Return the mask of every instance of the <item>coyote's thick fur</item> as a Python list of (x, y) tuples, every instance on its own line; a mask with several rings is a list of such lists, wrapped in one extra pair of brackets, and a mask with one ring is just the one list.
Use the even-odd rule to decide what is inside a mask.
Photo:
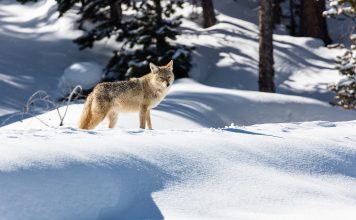
[(150, 110), (158, 105), (166, 95), (174, 80), (173, 69), (173, 61), (171, 61), (165, 66), (161, 66), (159, 67), (151, 63), (150, 64), (151, 73), (139, 78), (133, 78), (127, 81), (110, 82), (106, 82), (98, 84), (87, 98), (81, 117), (79, 124), (79, 128), (84, 129), (94, 129), (106, 116), (109, 121), (109, 128), (113, 128), (117, 121), (119, 112), (139, 112), (140, 128), (145, 129), (147, 123), (148, 128), (152, 129), (150, 114)]

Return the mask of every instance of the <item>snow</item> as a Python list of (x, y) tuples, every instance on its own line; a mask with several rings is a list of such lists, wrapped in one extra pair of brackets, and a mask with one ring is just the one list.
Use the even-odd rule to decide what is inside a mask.
[[(63, 127), (59, 127), (59, 118), (55, 110), (41, 115), (23, 120), (0, 128), (1, 143), (0, 168), (0, 212), (5, 219), (117, 219), (166, 219), (333, 219), (340, 216), (344, 219), (353, 219), (356, 213), (354, 207), (356, 203), (355, 173), (356, 149), (354, 132), (356, 121), (332, 122), (355, 119), (355, 112), (346, 113), (314, 99), (278, 94), (266, 94), (209, 87), (187, 79), (176, 81), (167, 97), (159, 107), (152, 111), (154, 131), (138, 129), (138, 114), (120, 115), (117, 127), (109, 130), (105, 121), (96, 129), (91, 131), (81, 130), (76, 127), (83, 104), (70, 105)], [(259, 123), (290, 121), (290, 123), (255, 125)], [(22, 198), (9, 203), (10, 198)], [(224, 126), (233, 122), (239, 125)]]
[[(355, 135), (356, 121), (332, 123), (320, 121), (314, 122), (254, 125), (246, 127), (234, 126), (218, 129), (201, 128), (191, 129), (174, 129), (146, 131), (138, 129), (114, 129), (100, 128), (93, 131), (79, 130), (70, 126), (49, 128), (25, 129), (1, 128), (0, 180), (0, 210), (2, 219), (117, 219), (305, 219), (354, 219), (356, 200), (355, 162), (356, 156)], [(70, 121), (74, 122), (77, 117), (73, 117)]]
[[(225, 1), (215, 1), (214, 5), (218, 13), (217, 18), (218, 24), (206, 29), (202, 28), (190, 19), (191, 9), (185, 11), (185, 19), (183, 23), (183, 36), (179, 37), (178, 41), (186, 44), (188, 43), (197, 48), (193, 52), (193, 68), (189, 73), (191, 77), (199, 82), (212, 86), (233, 89), (253, 90), (258, 91), (258, 46), (258, 27), (256, 24), (258, 20), (257, 13), (258, 2), (250, 1), (238, 1), (229, 0)], [(278, 33), (273, 35), (274, 41), (275, 81), (278, 93), (306, 96), (325, 101), (330, 101), (334, 95), (327, 89), (327, 85), (338, 81), (339, 74), (335, 67), (335, 57), (342, 54), (342, 51), (337, 49), (333, 50), (327, 49), (321, 40), (303, 37), (295, 37), (289, 36), (284, 33)]]
[(55, 1), (51, 0), (43, 1), (22, 5), (14, 0), (2, 0), (0, 3), (0, 37), (1, 46), (0, 59), (0, 88), (4, 95), (0, 100), (0, 116), (1, 116), (22, 110), (30, 96), (38, 90), (44, 90), (52, 95), (57, 92), (57, 87), (58, 81), (66, 68), (75, 62), (83, 62), (94, 60), (101, 65), (105, 65), (112, 52), (108, 45), (102, 44), (92, 50), (83, 51), (79, 51), (77, 45), (73, 44), (72, 40), (76, 37), (80, 36), (80, 32), (73, 30), (73, 19), (76, 13), (70, 13), (62, 19), (57, 19), (58, 14), (56, 11)]
[(356, 67), (356, 65), (350, 62), (351, 63), (347, 63), (343, 65), (341, 65), (340, 70), (348, 70)]
[(136, 62), (138, 61), (129, 61), (128, 64), (128, 66), (133, 67), (141, 67), (149, 65), (150, 64), (146, 61)]
[[(75, 62), (86, 62), (92, 59), (103, 67), (112, 55), (113, 46), (112, 39), (104, 40), (96, 45), (92, 50), (79, 51), (77, 46), (71, 40), (80, 35), (79, 31), (73, 29), (74, 20), (77, 16), (75, 12), (70, 12), (61, 19), (56, 19), (57, 15), (55, 1), (51, 0), (21, 5), (11, 0), (1, 1), (0, 40), (2, 47), (0, 55), (0, 83), (2, 90), (7, 94), (11, 94), (0, 100), (0, 116), (19, 111), (23, 108), (29, 97), (38, 90), (45, 90), (51, 94), (56, 87), (64, 69)], [(207, 85), (233, 89), (257, 90), (257, 54), (258, 48), (257, 3), (253, 1), (240, 1), (227, 0), (214, 2), (217, 10), (219, 23), (211, 28), (203, 29), (189, 19), (193, 8), (187, 7), (182, 12), (184, 16), (182, 31), (183, 35), (177, 41), (197, 48), (193, 51), (193, 68), (189, 74), (197, 81)], [(327, 90), (327, 85), (339, 81), (339, 71), (334, 69), (334, 57), (343, 53), (338, 50), (330, 50), (323, 47), (320, 40), (309, 38), (296, 38), (281, 34), (274, 34), (275, 41), (276, 83), (278, 93), (307, 96), (327, 102), (332, 100), (334, 94)], [(327, 22), (334, 22), (332, 18)]]
[[(356, 117), (356, 112), (352, 111), (347, 111), (333, 107), (326, 103), (314, 99), (288, 95), (263, 93), (248, 91), (232, 90), (206, 86), (189, 79), (180, 79), (175, 82), (168, 95), (158, 107), (153, 112), (153, 128), (158, 129), (182, 129), (186, 128), (223, 127), (234, 123), (238, 125), (251, 125), (265, 123), (297, 122), (310, 121), (343, 121), (354, 120)], [(42, 121), (51, 126), (59, 126), (59, 118), (56, 110), (39, 116), (40, 121), (36, 118), (32, 118), (8, 125), (8, 127), (19, 129), (31, 129), (46, 128)], [(64, 119), (64, 125), (68, 126), (75, 127), (83, 108), (81, 104), (70, 105), (67, 115), (69, 119)], [(118, 121), (118, 127), (129, 129), (137, 128), (139, 123), (137, 114), (122, 114)], [(16, 117), (11, 118), (7, 123), (23, 119), (20, 114)], [(102, 129), (108, 126), (104, 121), (101, 125)], [(61, 107), (60, 112), (64, 112), (66, 107)]]
[(173, 60), (178, 58), (183, 55), (183, 56), (187, 57), (189, 54), (189, 52), (187, 50), (179, 48), (179, 49), (176, 50), (172, 57)]
[(334, 1), (330, 1), (329, 5), (331, 6), (335, 6), (335, 7), (339, 5), (338, 1), (332, 0)]
[[(217, 9), (219, 24), (204, 30), (188, 19), (192, 8), (184, 9), (183, 34), (177, 41), (194, 46), (192, 78), (176, 80), (166, 98), (152, 113), (153, 130), (138, 129), (138, 113), (120, 115), (115, 129), (107, 129), (107, 122), (103, 122), (94, 130), (80, 130), (76, 126), (84, 104), (79, 102), (69, 105), (63, 126), (59, 126), (60, 121), (57, 110), (34, 112), (35, 116), (8, 113), (21, 112), (31, 94), (38, 90), (46, 90), (50, 95), (57, 91), (57, 84), (61, 76), (72, 86), (81, 83), (87, 88), (99, 79), (101, 68), (112, 54), (111, 41), (102, 41), (90, 51), (79, 52), (71, 40), (80, 34), (72, 28), (75, 13), (71, 12), (59, 21), (53, 0), (20, 5), (11, 0), (0, 2), (0, 87), (4, 95), (0, 101), (0, 121), (5, 124), (0, 130), (0, 220), (48, 220), (171, 219), (175, 220), (238, 219), (246, 220), (291, 219), (333, 219), (353, 220), (356, 215), (356, 136), (356, 112), (329, 106), (332, 94), (326, 90), (326, 85), (339, 79), (338, 71), (334, 69), (334, 57), (342, 51), (324, 49), (321, 41), (310, 38), (297, 38), (275, 33), (275, 61), (277, 94), (257, 93), (257, 61), (258, 37), (256, 1), (213, 1)], [(90, 82), (83, 79), (95, 69)], [(66, 105), (57, 109), (63, 115)], [(94, 59), (98, 64), (82, 63)]]
[(58, 85), (59, 91), (64, 95), (70, 94), (75, 87), (79, 85), (84, 90), (88, 90), (94, 87), (98, 83), (102, 80), (103, 74), (103, 67), (95, 62), (78, 62), (80, 63), (75, 63), (65, 69), (63, 75), (60, 77)]

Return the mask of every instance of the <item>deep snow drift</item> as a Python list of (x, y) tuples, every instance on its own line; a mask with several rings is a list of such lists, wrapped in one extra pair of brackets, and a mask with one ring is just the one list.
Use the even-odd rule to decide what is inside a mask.
[(1, 219), (17, 220), (30, 219), (43, 220), (84, 219), (217, 219), (337, 219), (352, 220), (356, 215), (356, 171), (356, 152), (355, 137), (356, 121), (344, 123), (314, 122), (258, 125), (247, 127), (230, 127), (219, 129), (148, 130), (132, 129), (123, 130), (117, 129), (110, 130), (103, 128), (92, 131), (83, 131), (68, 127), (20, 129), (0, 128), (0, 207)]
[(116, 129), (107, 129), (104, 121), (97, 129), (89, 131), (75, 129), (83, 104), (71, 105), (62, 127), (58, 127), (59, 119), (56, 110), (0, 128), (0, 211), (2, 219), (54, 219), (106, 219), (287, 219), (353, 219), (356, 214), (356, 172), (355, 121), (333, 123), (324, 121), (296, 123), (254, 125), (249, 127), (237, 126), (224, 127), (227, 123), (254, 124), (259, 121), (267, 122), (288, 121), (333, 120), (337, 121), (355, 119), (355, 113), (341, 114), (342, 110), (333, 108), (322, 102), (311, 99), (277, 94), (273, 95), (222, 89), (202, 85), (190, 80), (180, 80), (174, 84), (168, 96), (158, 108), (153, 111), (153, 125), (156, 130), (138, 130), (138, 114), (120, 115)]
[[(331, 52), (323, 47), (320, 41), (309, 38), (297, 38), (275, 34), (276, 81), (279, 92), (312, 97), (316, 99), (290, 95), (261, 93), (254, 91), (257, 87), (257, 50), (256, 1), (215, 1), (219, 23), (214, 27), (204, 30), (188, 19), (191, 8), (184, 10), (183, 34), (179, 40), (197, 47), (193, 55), (193, 68), (190, 74), (195, 80), (184, 79), (176, 81), (165, 100), (152, 113), (153, 130), (138, 130), (138, 114), (120, 115), (118, 125), (110, 131), (104, 121), (96, 130), (87, 131), (76, 128), (83, 105), (79, 103), (70, 105), (63, 126), (59, 127), (59, 118), (56, 109), (30, 118), (22, 117), (18, 114), (9, 118), (6, 113), (21, 111), (30, 95), (39, 89), (54, 93), (65, 68), (75, 62), (94, 61), (103, 66), (113, 50), (110, 42), (102, 42), (93, 51), (79, 52), (71, 40), (80, 33), (72, 29), (74, 12), (58, 21), (53, 0), (25, 5), (14, 4), (14, 0), (0, 1), (0, 87), (4, 95), (0, 102), (0, 122), (6, 125), (0, 128), (0, 220), (92, 220), (201, 219), (255, 219), (267, 220), (284, 219), (331, 219), (354, 220), (356, 215), (356, 120), (356, 112), (331, 107), (327, 102), (332, 96), (326, 90), (326, 84), (337, 80), (338, 74), (333, 68), (333, 58), (337, 51)], [(30, 110), (38, 110), (34, 104)], [(63, 114), (65, 106), (58, 110)]]
[[(332, 107), (326, 103), (309, 98), (288, 95), (263, 93), (250, 91), (232, 90), (206, 86), (189, 79), (181, 79), (176, 81), (166, 97), (159, 106), (152, 111), (153, 123), (153, 128), (158, 129), (180, 129), (210, 127), (216, 128), (226, 126), (232, 123), (240, 126), (267, 123), (297, 122), (323, 120), (324, 121), (347, 121), (356, 119), (356, 111), (346, 111), (339, 108)], [(48, 126), (59, 126), (60, 120), (57, 111), (53, 110), (38, 117), (33, 117), (5, 127), (19, 129), (45, 128)], [(64, 125), (69, 126), (76, 127), (83, 107), (82, 105), (70, 105), (68, 109), (67, 116), (64, 120)], [(120, 114), (117, 126), (119, 128), (138, 128), (139, 120), (136, 112), (132, 114)], [(5, 121), (7, 124), (29, 117), (26, 115), (18, 114)], [(65, 111), (65, 106), (59, 109), (62, 116)], [(104, 128), (108, 125), (104, 122), (99, 125)]]
[(60, 77), (58, 85), (59, 92), (60, 92), (62, 97), (69, 94), (74, 90), (76, 86), (80, 86), (84, 90), (88, 90), (92, 88), (97, 84), (102, 81), (103, 75), (103, 67), (97, 63), (89, 62), (81, 62), (79, 63), (73, 63), (72, 65), (65, 69), (63, 75)]

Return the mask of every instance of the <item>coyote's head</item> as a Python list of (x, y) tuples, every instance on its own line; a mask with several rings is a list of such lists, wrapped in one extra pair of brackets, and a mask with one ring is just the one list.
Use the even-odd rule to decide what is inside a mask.
[(163, 66), (156, 66), (155, 64), (151, 63), (150, 62), (150, 67), (151, 71), (153, 74), (153, 83), (157, 86), (163, 88), (167, 88), (171, 86), (174, 80), (173, 67), (173, 61), (171, 60), (167, 65)]

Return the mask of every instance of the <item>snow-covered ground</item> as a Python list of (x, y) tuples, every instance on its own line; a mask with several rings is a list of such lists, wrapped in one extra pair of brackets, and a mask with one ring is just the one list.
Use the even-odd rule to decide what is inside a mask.
[[(215, 1), (215, 7), (218, 12), (217, 18), (219, 23), (211, 28), (204, 29), (198, 24), (187, 19), (183, 24), (184, 35), (180, 39), (182, 43), (189, 43), (197, 48), (194, 52), (193, 60), (195, 65), (190, 74), (191, 77), (202, 83), (218, 87), (248, 90), (258, 90), (258, 10), (258, 1), (241, 1), (226, 0), (222, 1)], [(321, 40), (303, 37), (298, 38), (289, 36), (280, 31), (275, 31), (280, 34), (274, 34), (275, 84), (276, 82), (277, 92), (287, 94), (306, 96), (325, 101), (330, 101), (334, 95), (327, 89), (327, 85), (337, 82), (339, 79), (338, 71), (334, 68), (336, 56), (342, 53), (340, 50), (331, 50), (326, 48)], [(184, 15), (188, 18), (191, 11), (186, 10)]]
[[(245, 127), (232, 126), (219, 129), (213, 128), (177, 129), (173, 124), (185, 125), (185, 121), (171, 122), (171, 129), (146, 130), (134, 129), (107, 129), (102, 127), (92, 131), (77, 130), (71, 126), (53, 127), (17, 124), (0, 129), (0, 219), (13, 220), (34, 219), (38, 220), (89, 219), (252, 219), (336, 219), (353, 220), (356, 215), (356, 150), (355, 121), (333, 123), (324, 121), (299, 123), (265, 124)], [(155, 112), (153, 121), (157, 127), (163, 126), (155, 119), (168, 115)], [(70, 124), (77, 122), (77, 115), (72, 115), (66, 122)], [(51, 117), (56, 118), (56, 111), (42, 118)], [(161, 121), (169, 122), (168, 118)]]
[(78, 31), (73, 30), (73, 22), (74, 12), (61, 19), (57, 19), (58, 15), (56, 9), (54, 0), (39, 1), (38, 3), (30, 3), (22, 5), (14, 0), (2, 0), (0, 3), (0, 42), (1, 46), (0, 55), (0, 87), (3, 95), (0, 101), (0, 116), (18, 111), (22, 111), (29, 97), (35, 92), (39, 90), (45, 90), (52, 94), (57, 92), (57, 85), (59, 80), (65, 69), (74, 63), (89, 61), (94, 61), (104, 66), (112, 51), (107, 49), (109, 45), (102, 45), (93, 51), (88, 50), (84, 52), (79, 51), (77, 46), (72, 41), (75, 37), (79, 35)]
[[(38, 90), (45, 90), (51, 94), (57, 92), (57, 84), (65, 68), (74, 63), (93, 61), (103, 66), (111, 53), (110, 42), (102, 42), (92, 51), (79, 52), (71, 40), (80, 33), (72, 29), (74, 12), (58, 21), (53, 0), (49, 0), (22, 6), (11, 0), (0, 1), (0, 87), (3, 93), (0, 103), (0, 123), (4, 125), (0, 130), (0, 220), (83, 220), (96, 219), (100, 220), (123, 219), (134, 220), (157, 219), (301, 219), (333, 219), (353, 220), (356, 216), (356, 112), (331, 107), (327, 102), (333, 95), (325, 89), (326, 84), (337, 80), (339, 76), (333, 68), (333, 59), (337, 52), (325, 49), (319, 40), (286, 36), (279, 32), (275, 36), (275, 61), (277, 90), (280, 94), (257, 93), (257, 58), (258, 42), (256, 1), (214, 1), (218, 14), (219, 23), (215, 26), (205, 30), (187, 18), (192, 8), (184, 10), (183, 34), (178, 40), (197, 47), (193, 55), (194, 67), (190, 73), (193, 79), (177, 80), (166, 98), (152, 113), (153, 130), (138, 130), (138, 114), (121, 115), (115, 129), (108, 129), (105, 121), (93, 131), (77, 130), (77, 124), (83, 105), (79, 103), (70, 105), (63, 126), (59, 126), (60, 121), (56, 109), (33, 117), (17, 115), (9, 117), (8, 113), (21, 112), (31, 94)], [(58, 109), (64, 115), (65, 106)]]
[[(2, 0), (0, 4), (0, 40), (1, 44), (0, 63), (0, 86), (5, 95), (0, 101), (0, 116), (22, 110), (28, 98), (35, 92), (39, 90), (45, 90), (51, 93), (56, 93), (58, 81), (66, 68), (74, 63), (93, 61), (104, 66), (112, 53), (112, 46), (110, 41), (103, 41), (92, 50), (79, 51), (77, 46), (71, 41), (81, 33), (72, 27), (76, 16), (74, 12), (69, 13), (61, 19), (57, 19), (58, 14), (54, 0), (49, 0), (21, 5), (13, 0)], [(196, 46), (193, 56), (193, 68), (190, 74), (192, 78), (204, 84), (226, 88), (257, 90), (258, 29), (257, 25), (257, 2), (252, 0), (244, 1), (225, 0), (214, 2), (218, 15), (219, 23), (211, 28), (204, 30), (188, 17), (192, 12), (192, 7), (188, 7), (182, 12), (185, 17), (182, 30), (183, 34), (178, 40), (183, 43)], [(323, 48), (320, 40), (309, 38), (297, 38), (279, 34), (275, 34), (275, 62), (277, 91), (281, 93), (306, 96), (329, 102), (333, 95), (326, 88), (327, 84), (338, 81), (339, 77), (337, 70), (334, 70), (334, 57), (342, 52)]]
[[(190, 79), (180, 79), (175, 82), (168, 95), (157, 108), (153, 110), (153, 127), (156, 129), (181, 129), (210, 127), (217, 128), (226, 126), (232, 123), (243, 126), (265, 123), (299, 122), (312, 121), (347, 121), (356, 119), (356, 111), (346, 111), (339, 108), (332, 107), (328, 104), (314, 99), (296, 96), (227, 89), (212, 87), (200, 84)], [(60, 123), (60, 119), (56, 110), (43, 114), (39, 118), (34, 117), (6, 126), (7, 128), (24, 129), (32, 129), (45, 128), (48, 126), (58, 126)], [(70, 105), (67, 112), (68, 117), (64, 119), (64, 125), (76, 128), (83, 106), (81, 103), (76, 105)], [(139, 120), (136, 113), (120, 115), (117, 127), (127, 129), (138, 128)], [(9, 119), (5, 124), (29, 117), (26, 115), (18, 114), (14, 117)], [(59, 109), (61, 114), (64, 115), (65, 107)], [(107, 125), (104, 121), (100, 126), (104, 129)]]
[(75, 63), (65, 69), (63, 74), (59, 80), (58, 85), (59, 94), (58, 94), (60, 98), (69, 94), (76, 88), (74, 87), (80, 86), (82, 90), (89, 90), (93, 88), (97, 84), (102, 81), (103, 75), (103, 71), (104, 67), (96, 63), (90, 62), (78, 62), (80, 63)]
[[(336, 219), (353, 219), (356, 215), (356, 138), (355, 133), (356, 121), (332, 122), (355, 119), (355, 113), (348, 113), (312, 99), (286, 95), (239, 91), (203, 86), (191, 80), (184, 79), (176, 82), (168, 96), (158, 108), (152, 112), (154, 130), (138, 130), (138, 114), (120, 115), (117, 128), (107, 129), (104, 121), (97, 129), (90, 131), (81, 130), (76, 127), (83, 105), (70, 105), (63, 127), (59, 127), (59, 118), (56, 110), (0, 128), (0, 219), (59, 219), (194, 219)], [(223, 126), (233, 122), (238, 125), (290, 121), (294, 123), (266, 124), (247, 126)], [(64, 112), (64, 107), (59, 111)]]

